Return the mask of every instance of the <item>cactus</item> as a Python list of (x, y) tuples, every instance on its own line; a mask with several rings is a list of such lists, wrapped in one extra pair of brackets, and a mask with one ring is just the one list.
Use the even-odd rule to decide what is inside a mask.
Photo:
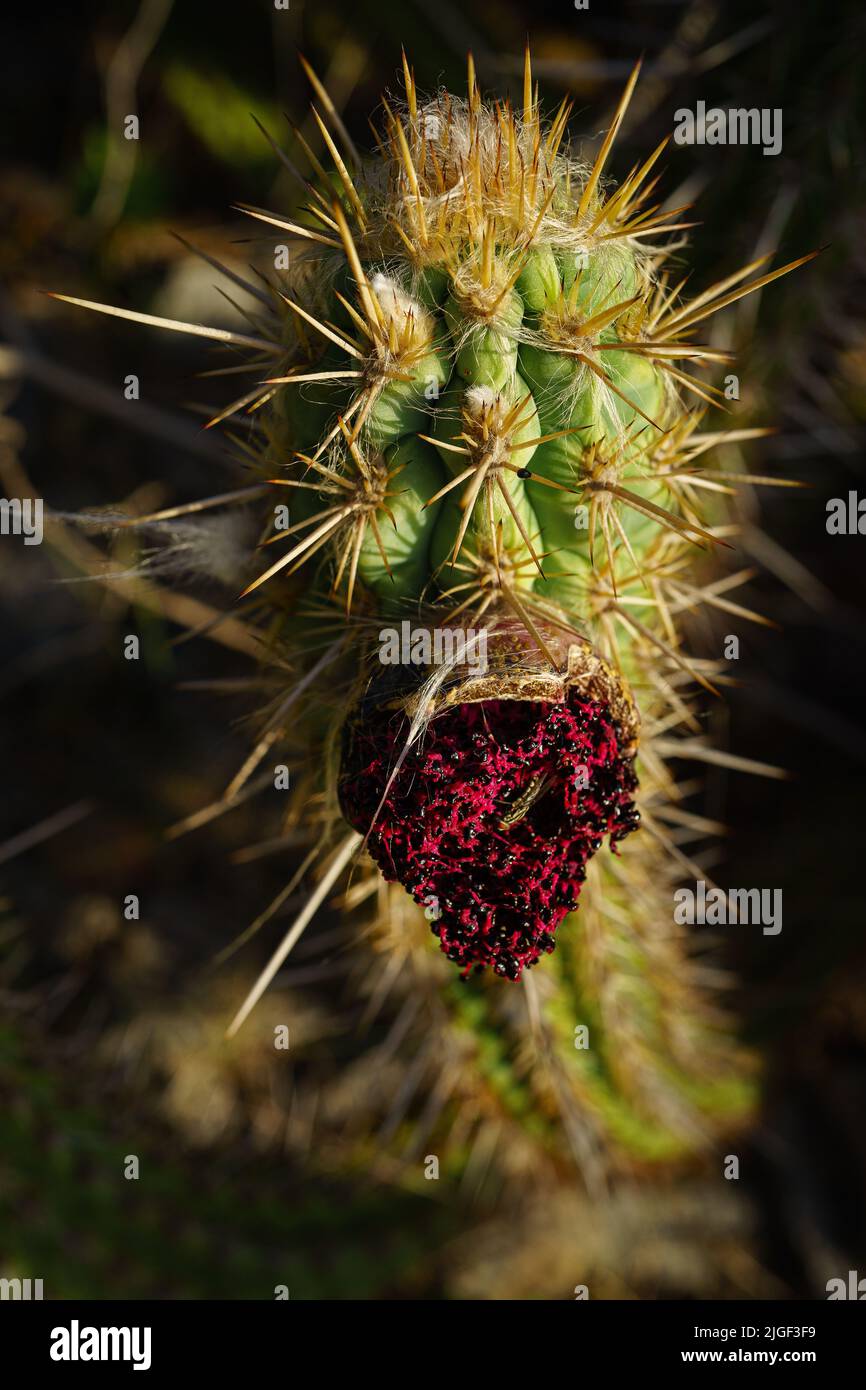
[[(405, 102), (385, 104), (378, 155), (361, 159), (314, 73), (307, 68), (329, 120), (315, 116), (333, 168), (329, 174), (312, 151), (307, 207), (293, 219), (248, 207), (251, 217), (293, 240), (291, 268), (265, 277), (250, 335), (163, 322), (248, 349), (261, 383), (218, 416), (253, 413), (242, 459), (271, 490), (266, 564), (249, 575), (243, 597), (261, 643), (299, 676), (268, 720), (245, 778), (273, 745), (287, 708), (310, 751), (291, 814), (321, 847), (318, 888), (231, 1025), (239, 1027), (318, 907), (352, 867), (346, 905), (376, 904), (358, 949), (375, 1007), (400, 1007), (408, 1068), (405, 1095), (381, 1099), (391, 1132), (411, 1145), (419, 1093), (431, 1096), (422, 1133), (451, 1133), (448, 1162), (457, 1173), (478, 1161), (477, 1149), (508, 1135), (506, 1171), (576, 1159), (586, 1176), (678, 1160), (743, 1116), (751, 1103), (750, 1063), (741, 1056), (672, 917), (672, 888), (684, 871), (701, 876), (682, 850), (675, 759), (707, 757), (697, 718), (696, 686), (711, 691), (718, 663), (689, 654), (683, 615), (703, 605), (757, 618), (728, 595), (745, 577), (712, 571), (712, 554), (729, 544), (731, 476), (708, 466), (711, 448), (765, 431), (704, 431), (705, 409), (725, 405), (722, 391), (699, 374), (729, 358), (695, 338), (710, 315), (811, 259), (767, 271), (759, 260), (687, 300), (671, 260), (689, 223), (653, 201), (665, 140), (615, 188), (607, 180), (608, 159), (639, 74), (632, 74), (595, 161), (588, 165), (567, 145), (569, 102), (544, 121), (527, 51), (522, 109), (482, 101), (470, 58), (467, 96), (421, 101), (404, 57)], [(383, 650), (396, 633), (412, 659), (390, 664)], [(272, 523), (287, 498), (291, 524)]]

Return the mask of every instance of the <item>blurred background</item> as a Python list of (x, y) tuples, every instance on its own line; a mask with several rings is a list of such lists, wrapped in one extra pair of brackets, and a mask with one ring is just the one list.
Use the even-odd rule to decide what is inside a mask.
[[(298, 0), (215, 5), (185, 0), (109, 4), (31, 7), (3, 20), (0, 204), (0, 486), (7, 497), (40, 493), (55, 511), (168, 507), (233, 486), (223, 443), (199, 428), (233, 388), (211, 376), (207, 344), (76, 311), (44, 296), (49, 289), (181, 319), (235, 326), (240, 312), (213, 287), (218, 277), (174, 235), (239, 268), (257, 252), (238, 201), (288, 212), (298, 195), (252, 118), (291, 148), (285, 111), (315, 143), (299, 47), (323, 77), (355, 142), (365, 147), (382, 90), (398, 91), (401, 44), (423, 90), (464, 90), (467, 47), (485, 89), (518, 97), (527, 32), (546, 107), (575, 96), (574, 133), (591, 141), (604, 128), (630, 69), (642, 53), (645, 68), (610, 170), (620, 178), (670, 130), (679, 107), (780, 107), (785, 138), (776, 158), (751, 147), (669, 147), (664, 187), (672, 205), (696, 199), (692, 285), (702, 287), (776, 247), (779, 263), (824, 246), (817, 262), (730, 313), (715, 340), (740, 349), (738, 423), (773, 423), (778, 433), (751, 448), (753, 468), (807, 482), (808, 490), (754, 489), (740, 548), (759, 570), (749, 600), (780, 627), (741, 629), (739, 683), (710, 714), (722, 747), (791, 770), (786, 784), (711, 768), (700, 809), (730, 826), (712, 870), (724, 883), (782, 888), (785, 925), (779, 938), (730, 927), (723, 950), (743, 1039), (764, 1057), (764, 1099), (756, 1127), (739, 1142), (741, 1181), (708, 1187), (699, 1169), (618, 1193), (599, 1211), (574, 1188), (543, 1196), (467, 1182), (458, 1194), (400, 1182), (388, 1132), (370, 1131), (355, 1162), (338, 1162), (320, 1145), (309, 1097), (363, 1134), (364, 1116), (340, 1085), (364, 1023), (340, 969), (321, 972), (302, 943), (285, 978), (304, 1045), (290, 1069), (274, 1057), (273, 1028), (285, 1012), (270, 995), (231, 1048), (223, 1028), (280, 934), (262, 936), (218, 969), (213, 960), (281, 889), (296, 860), (260, 849), (276, 816), (276, 792), (171, 833), (221, 796), (249, 748), (250, 668), (226, 634), (185, 641), (185, 627), (112, 583), (94, 583), (92, 542), (78, 530), (51, 548), (0, 538), (0, 1273), (43, 1277), (47, 1297), (269, 1297), (279, 1283), (301, 1298), (568, 1298), (575, 1282), (590, 1282), (594, 1297), (824, 1297), (826, 1279), (866, 1266), (866, 938), (862, 892), (865, 748), (863, 537), (827, 535), (826, 500), (866, 489), (866, 189), (863, 178), (865, 14), (857, 3), (631, 0), (518, 4), (508, 0)], [(317, 925), (317, 950), (342, 950), (338, 917)], [(140, 1185), (115, 1180), (133, 1153), (153, 1179)], [(140, 116), (139, 142), (108, 138), (130, 111)], [(142, 634), (142, 661), (124, 661), (123, 636)], [(142, 401), (124, 400), (123, 379), (139, 376)], [(141, 896), (140, 921), (123, 918), (127, 894)], [(124, 541), (113, 552), (119, 574), (134, 556)]]

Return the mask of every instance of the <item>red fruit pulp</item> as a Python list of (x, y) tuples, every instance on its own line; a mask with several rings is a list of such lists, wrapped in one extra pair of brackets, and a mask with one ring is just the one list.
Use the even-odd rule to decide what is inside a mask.
[(368, 837), (368, 849), (388, 881), (398, 880), (426, 908), (444, 953), (466, 973), (490, 965), (496, 973), (514, 981), (555, 945), (554, 934), (562, 919), (576, 908), (588, 860), (609, 834), (612, 849), (640, 820), (632, 796), (637, 785), (632, 760), (619, 754), (617, 735), (606, 706), (573, 693), (562, 704), (498, 699), (457, 705), (436, 716), (408, 753), (386, 794), (387, 781), (404, 747), (410, 723), (403, 712), (379, 708), (347, 729), (339, 795), (349, 824)]

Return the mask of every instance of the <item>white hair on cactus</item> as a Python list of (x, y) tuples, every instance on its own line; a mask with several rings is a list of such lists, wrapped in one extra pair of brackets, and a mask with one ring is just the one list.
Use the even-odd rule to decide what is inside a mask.
[(376, 272), (371, 279), (371, 287), (381, 307), (386, 314), (392, 317), (403, 317), (410, 312), (421, 312), (421, 307), (409, 296), (398, 282), (381, 272)]
[(485, 410), (492, 409), (498, 394), (489, 385), (475, 385), (468, 388), (465, 393), (466, 408), (469, 414), (476, 417), (481, 415)]
[(432, 323), (426, 309), (408, 293), (398, 281), (380, 271), (373, 274), (370, 280), (370, 286), (386, 319), (393, 322), (399, 330), (405, 330), (408, 324), (414, 324), (419, 339), (429, 339), (432, 332)]
[(424, 112), (422, 115), (422, 127), (424, 138), (429, 141), (438, 141), (441, 130), (441, 118), (438, 113)]
[(139, 551), (133, 563), (122, 569), (107, 568), (98, 575), (103, 580), (155, 576), (209, 579), (235, 589), (247, 578), (251, 552), (261, 525), (261, 517), (253, 507), (239, 506), (219, 513), (187, 519), (136, 519), (121, 511), (108, 509), (93, 513), (54, 512), (55, 516), (73, 525), (109, 535), (118, 534), (122, 529), (135, 532), (139, 538)]

